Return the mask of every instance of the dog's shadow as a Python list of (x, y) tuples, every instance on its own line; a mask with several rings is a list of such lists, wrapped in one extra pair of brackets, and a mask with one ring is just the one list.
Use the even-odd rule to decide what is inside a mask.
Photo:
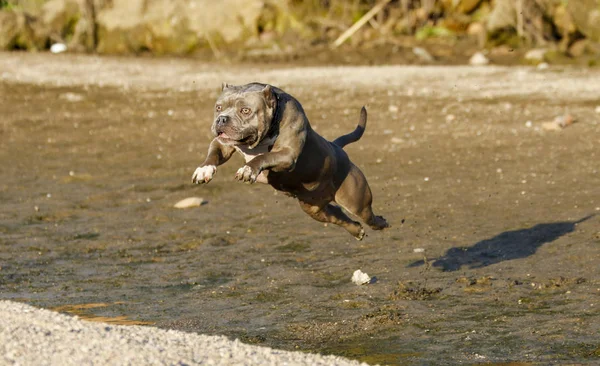
[[(445, 271), (455, 271), (460, 270), (462, 266), (467, 266), (472, 269), (484, 267), (504, 261), (527, 257), (533, 255), (541, 245), (551, 242), (575, 230), (576, 225), (593, 217), (595, 215), (589, 215), (579, 220), (570, 222), (545, 223), (536, 225), (530, 228), (504, 232), (494, 237), (479, 242), (470, 247), (459, 247), (451, 248), (441, 257), (431, 260), (433, 267), (439, 267)], [(410, 264), (409, 267), (416, 267), (425, 264), (424, 259)]]

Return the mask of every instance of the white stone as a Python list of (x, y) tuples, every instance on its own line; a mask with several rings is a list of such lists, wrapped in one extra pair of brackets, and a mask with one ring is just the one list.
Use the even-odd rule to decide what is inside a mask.
[(367, 284), (371, 281), (371, 277), (366, 273), (365, 273), (360, 270), (356, 270), (353, 274), (351, 280), (351, 281), (357, 285), (362, 285)]
[(545, 62), (543, 62), (539, 64), (538, 63), (537, 68), (539, 70), (545, 70), (549, 68), (549, 64)]
[(198, 197), (188, 197), (178, 202), (173, 206), (176, 208), (181, 208), (179, 209), (197, 207), (208, 202), (203, 199), (204, 198)]
[(531, 49), (526, 53), (524, 57), (526, 60), (533, 61), (537, 61), (542, 62), (548, 50), (546, 49)]
[(480, 52), (475, 52), (469, 60), (469, 64), (473, 66), (481, 66), (489, 64), (489, 60), (484, 54)]
[(50, 52), (55, 54), (62, 53), (66, 51), (67, 51), (67, 47), (65, 44), (61, 43), (54, 43), (50, 48)]
[(428, 62), (432, 62), (434, 61), (434, 57), (425, 49), (420, 47), (414, 47), (412, 51), (421, 61)]

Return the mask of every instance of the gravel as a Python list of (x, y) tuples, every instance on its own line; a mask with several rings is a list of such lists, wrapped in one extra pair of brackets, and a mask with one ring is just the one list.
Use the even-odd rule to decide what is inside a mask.
[(367, 365), (338, 357), (277, 350), (265, 347), (246, 345), (237, 340), (231, 341), (221, 336), (209, 336), (142, 326), (123, 326), (83, 321), (77, 318), (15, 302), (0, 301), (0, 365), (149, 365), (295, 365)]
[(383, 88), (392, 87), (409, 96), (435, 98), (469, 98), (475, 95), (481, 98), (494, 98), (526, 95), (569, 100), (594, 100), (600, 93), (600, 83), (590, 81), (600, 78), (600, 71), (586, 68), (558, 67), (546, 70), (538, 70), (534, 67), (473, 66), (406, 66), (384, 65), (379, 66), (301, 67), (290, 67), (267, 64), (262, 66), (214, 64), (192, 59), (132, 58), (61, 54), (50, 57), (46, 54), (14, 53), (0, 53), (0, 81), (8, 82), (44, 84), (59, 86), (91, 86), (129, 88), (148, 91), (170, 89), (178, 91), (211, 90), (218, 91), (222, 82), (237, 84), (255, 81), (270, 83), (287, 89), (291, 86), (316, 90), (319, 85), (335, 86), (340, 89), (351, 90), (358, 88)]

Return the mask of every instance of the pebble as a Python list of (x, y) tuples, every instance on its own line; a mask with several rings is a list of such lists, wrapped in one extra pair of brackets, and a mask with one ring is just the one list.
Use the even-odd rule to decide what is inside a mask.
[(484, 54), (480, 52), (475, 52), (469, 60), (469, 64), (473, 66), (481, 66), (489, 64), (489, 60)]
[(600, 114), (600, 106), (596, 106), (595, 110), (595, 114), (596, 113)]
[(414, 47), (412, 51), (421, 61), (428, 62), (432, 62), (434, 61), (434, 57), (425, 49), (420, 47)]
[(357, 285), (362, 285), (367, 284), (371, 281), (371, 277), (366, 273), (365, 273), (360, 270), (356, 270), (353, 274), (351, 280), (351, 281)]
[(176, 208), (181, 208), (179, 209), (197, 207), (207, 203), (203, 198), (199, 197), (188, 197), (178, 202), (173, 206)]
[(413, 251), (415, 253), (421, 253), (425, 252), (425, 249), (423, 248), (414, 248)]
[(537, 61), (541, 62), (543, 61), (548, 50), (546, 49), (532, 49), (527, 52), (524, 56), (525, 59), (531, 61)]
[(393, 113), (397, 113), (399, 110), (398, 106), (394, 105), (390, 105), (388, 108), (389, 112)]
[(482, 34), (482, 33), (485, 34), (486, 32), (485, 26), (480, 22), (473, 22), (468, 26), (467, 30), (467, 34), (474, 36)]
[(543, 62), (539, 64), (538, 63), (537, 68), (539, 70), (545, 70), (549, 68), (549, 64), (545, 62)]
[(54, 43), (56, 44), (52, 44), (50, 48), (50, 52), (56, 54), (63, 53), (63, 52), (67, 51), (67, 47), (65, 44), (61, 43)]
[(71, 102), (79, 102), (84, 100), (85, 99), (83, 95), (81, 94), (69, 92), (65, 93), (64, 93), (59, 96), (60, 99), (64, 99)]
[(575, 118), (568, 114), (566, 115), (556, 116), (554, 120), (550, 122), (546, 122), (542, 123), (542, 127), (546, 130), (560, 131), (560, 130), (565, 128), (569, 126), (575, 122)]

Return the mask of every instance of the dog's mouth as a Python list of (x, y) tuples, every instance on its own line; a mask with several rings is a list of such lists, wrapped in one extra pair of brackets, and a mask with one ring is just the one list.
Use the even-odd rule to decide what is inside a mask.
[(248, 142), (252, 137), (251, 135), (238, 139), (233, 138), (226, 133), (221, 131), (222, 132), (218, 132), (217, 139), (218, 137), (219, 141), (225, 144), (239, 145)]

